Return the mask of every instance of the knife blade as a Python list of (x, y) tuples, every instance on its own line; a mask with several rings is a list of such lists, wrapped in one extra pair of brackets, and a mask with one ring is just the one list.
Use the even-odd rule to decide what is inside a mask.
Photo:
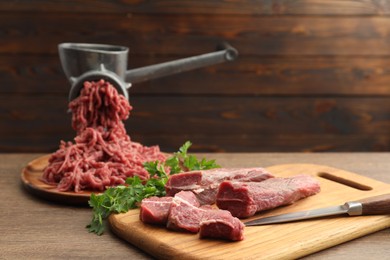
[(245, 223), (244, 222), (245, 226), (254, 226), (270, 224), (282, 223), (325, 217), (343, 215), (353, 216), (366, 215), (379, 215), (390, 214), (390, 194), (381, 195), (367, 198), (357, 201), (349, 201), (342, 205), (328, 207), (304, 211), (296, 212), (284, 214), (268, 217), (256, 219)]

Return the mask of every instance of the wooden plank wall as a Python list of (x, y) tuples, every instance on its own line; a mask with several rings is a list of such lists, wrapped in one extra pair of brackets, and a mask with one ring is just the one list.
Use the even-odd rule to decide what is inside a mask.
[(364, 1), (338, 0), (319, 1), (311, 0), (241, 0), (237, 1), (217, 0), (177, 0), (153, 1), (147, 0), (107, 1), (101, 0), (89, 1), (9, 0), (0, 2), (0, 102), (0, 152), (51, 152), (57, 149), (60, 140), (72, 140), (74, 133), (70, 126), (70, 115), (66, 113), (69, 85), (60, 66), (56, 45), (62, 42), (90, 42), (130, 46), (129, 69), (213, 51), (218, 42), (226, 40), (240, 51), (240, 58), (236, 61), (138, 84), (129, 89), (130, 100), (134, 108), (131, 118), (125, 124), (132, 139), (147, 145), (159, 144), (165, 152), (175, 151), (186, 139), (194, 142), (193, 151), (217, 152), (332, 151), (390, 151), (390, 1), (368, 0)]

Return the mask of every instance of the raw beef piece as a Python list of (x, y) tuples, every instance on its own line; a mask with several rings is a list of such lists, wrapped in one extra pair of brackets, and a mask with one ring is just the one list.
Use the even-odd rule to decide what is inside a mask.
[(169, 213), (167, 225), (168, 229), (180, 231), (187, 231), (195, 233), (199, 232), (199, 224), (202, 218), (203, 214), (207, 209), (198, 208), (200, 205), (196, 197), (193, 192), (189, 191), (181, 191), (175, 195), (172, 201)]
[(234, 217), (244, 218), (252, 216), (257, 212), (274, 208), (279, 206), (291, 204), (298, 200), (315, 194), (320, 191), (320, 187), (319, 183), (314, 177), (307, 175), (298, 175), (290, 178), (272, 178), (259, 183), (251, 182), (240, 182), (226, 181), (222, 182), (219, 188), (216, 201), (218, 207), (230, 211)]
[(145, 223), (152, 224), (164, 225), (167, 223), (169, 211), (173, 197), (149, 197), (151, 198), (146, 198), (142, 200), (140, 208), (140, 220)]
[(220, 238), (235, 241), (241, 240), (244, 238), (243, 233), (244, 226), (240, 220), (232, 216), (232, 214), (228, 211), (214, 208), (210, 205), (206, 205), (199, 207), (199, 203), (197, 202), (196, 197), (191, 191), (182, 191), (177, 193), (173, 199), (169, 213), (167, 225), (168, 229), (179, 231), (188, 231), (194, 233), (201, 231), (201, 237), (205, 237)]
[(244, 228), (244, 224), (237, 218), (232, 216), (230, 212), (225, 210), (208, 210), (203, 216), (202, 220), (200, 223), (200, 238), (219, 238), (234, 241), (239, 241), (244, 239), (244, 233), (243, 235)]
[(244, 182), (260, 182), (274, 176), (264, 169), (259, 167), (257, 168), (218, 168), (209, 170), (195, 171), (171, 175), (166, 184), (166, 191), (168, 196), (173, 196), (178, 192), (185, 190), (193, 191), (202, 205), (209, 204), (214, 204), (219, 185), (223, 180), (234, 180)]

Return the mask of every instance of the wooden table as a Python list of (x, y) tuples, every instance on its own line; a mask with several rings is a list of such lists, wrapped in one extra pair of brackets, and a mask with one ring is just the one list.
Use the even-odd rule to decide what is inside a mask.
[[(43, 154), (0, 154), (0, 206), (0, 259), (10, 259), (85, 258), (106, 258), (153, 259), (150, 256), (118, 238), (109, 231), (100, 237), (87, 232), (85, 225), (89, 223), (91, 216), (91, 209), (87, 208), (59, 205), (36, 198), (25, 191), (21, 184), (20, 175), (22, 168), (30, 161)], [(323, 153), (319, 154), (299, 153), (268, 153), (230, 154), (198, 154), (199, 157), (215, 158), (218, 163), (226, 167), (265, 166), (288, 163), (305, 163), (322, 164), (343, 169), (385, 182), (390, 184), (390, 153)], [(390, 253), (390, 230), (387, 229), (323, 251), (305, 258), (309, 259), (389, 259)]]

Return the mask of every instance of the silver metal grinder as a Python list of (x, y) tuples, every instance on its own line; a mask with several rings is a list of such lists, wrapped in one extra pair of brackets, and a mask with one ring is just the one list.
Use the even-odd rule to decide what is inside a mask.
[(111, 83), (123, 95), (128, 99), (128, 89), (133, 83), (137, 83), (183, 72), (236, 59), (238, 55), (238, 51), (227, 43), (223, 43), (217, 46), (217, 51), (213, 52), (181, 59), (129, 70), (127, 70), (127, 61), (129, 49), (123, 46), (87, 43), (62, 43), (58, 45), (61, 64), (65, 74), (71, 83), (71, 87), (69, 95), (69, 102), (78, 97), (85, 81), (98, 81), (103, 79)]

